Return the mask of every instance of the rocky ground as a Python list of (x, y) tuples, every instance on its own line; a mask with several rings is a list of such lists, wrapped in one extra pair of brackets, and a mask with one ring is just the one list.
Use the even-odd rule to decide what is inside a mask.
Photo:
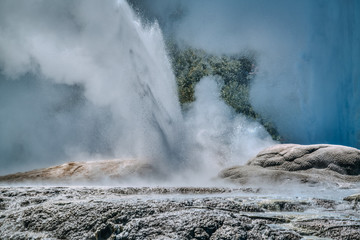
[(310, 197), (279, 196), (269, 195), (261, 189), (257, 188), (158, 188), (141, 187), (137, 188), (99, 187), (28, 187), (4, 186), (0, 189), (0, 239), (205, 239), (339, 239), (360, 239), (360, 212), (357, 205), (358, 195), (349, 196), (346, 200), (338, 199)]
[[(331, 145), (304, 145), (283, 144), (273, 146), (262, 151), (245, 165), (228, 168), (221, 171), (218, 179), (213, 179), (207, 183), (222, 187), (128, 187), (134, 178), (142, 180), (142, 185), (155, 186), (153, 181), (156, 176), (157, 183), (164, 182), (169, 176), (161, 174), (154, 166), (141, 161), (120, 159), (85, 162), (72, 162), (57, 166), (20, 173), (12, 174), (0, 177), (0, 239), (151, 239), (311, 239), (360, 239), (360, 212), (358, 204), (360, 197), (360, 151), (353, 148)], [(173, 183), (184, 183), (173, 179)], [(105, 185), (95, 187), (94, 183)], [(73, 185), (81, 185), (86, 183), (88, 187)]]

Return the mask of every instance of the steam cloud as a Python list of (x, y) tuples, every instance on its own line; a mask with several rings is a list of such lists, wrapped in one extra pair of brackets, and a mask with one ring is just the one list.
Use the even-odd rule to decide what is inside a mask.
[(11, 165), (14, 169), (13, 159), (17, 160), (16, 169), (22, 169), (23, 159), (33, 163), (57, 161), (81, 154), (95, 153), (119, 157), (128, 156), (154, 160), (172, 158), (172, 163), (176, 162), (182, 146), (182, 118), (176, 92), (175, 81), (164, 48), (161, 32), (156, 24), (145, 30), (124, 1), (83, 1), (69, 2), (25, 1), (19, 2), (1, 1), (1, 33), (0, 41), (2, 80), (1, 123), (1, 161)]
[(359, 120), (360, 110), (359, 104), (360, 96), (360, 74), (359, 70), (360, 58), (360, 2), (355, 0), (309, 0), (299, 1), (277, 0), (273, 1), (259, 0), (230, 0), (225, 2), (216, 0), (196, 1), (187, 0), (175, 1), (158, 0), (144, 1), (131, 0), (135, 7), (139, 7), (141, 13), (149, 19), (157, 18), (168, 34), (181, 44), (204, 49), (209, 52), (220, 54), (230, 54), (254, 51), (257, 57), (257, 76), (252, 86), (251, 97), (255, 110), (274, 122), (284, 141), (307, 144), (316, 143), (329, 143), (360, 147), (360, 124)]
[[(214, 77), (204, 77), (197, 85), (195, 89), (196, 101), (191, 105), (190, 109), (185, 115), (185, 120), (189, 136), (194, 140), (193, 147), (195, 148), (192, 152), (196, 154), (196, 158), (203, 161), (202, 167), (206, 165), (217, 164), (224, 166), (239, 164), (245, 164), (249, 159), (257, 154), (261, 150), (275, 143), (271, 138), (262, 125), (254, 121), (251, 121), (241, 114), (235, 114), (233, 110), (222, 101), (220, 99), (220, 91), (221, 79)], [(219, 170), (214, 165), (212, 169)]]
[(0, 2), (0, 174), (47, 166), (66, 161), (80, 159), (120, 157), (132, 157), (148, 159), (165, 168), (184, 166), (200, 166), (208, 171), (234, 163), (243, 163), (260, 149), (274, 143), (260, 125), (232, 112), (218, 97), (217, 78), (204, 78), (196, 88), (196, 101), (183, 116), (178, 102), (175, 81), (165, 50), (160, 26), (166, 37), (174, 38), (180, 45), (204, 49), (213, 54), (255, 53), (257, 64), (257, 74), (251, 89), (251, 98), (254, 109), (275, 123), (285, 141), (299, 143), (334, 143), (359, 147), (360, 81), (359, 65), (360, 51), (360, 4), (357, 0), (339, 1), (335, 0), (273, 1), (258, 0), (248, 1), (206, 1), (128, 0), (148, 22), (142, 24), (125, 1), (15, 1), (5, 0)]
[(133, 157), (148, 160), (165, 169), (177, 169), (182, 166), (188, 166), (202, 168), (201, 164), (208, 166), (207, 170), (231, 163), (243, 163), (261, 148), (274, 143), (266, 132), (259, 124), (248, 121), (245, 117), (237, 116), (219, 99), (215, 80), (205, 79), (198, 85), (196, 93), (198, 100), (183, 117), (177, 97), (175, 79), (166, 53), (160, 28), (156, 23), (148, 24), (144, 27), (125, 1), (16, 1), (5, 0), (0, 2), (0, 154), (1, 174), (47, 166), (70, 160), (86, 160), (94, 158), (125, 157)]

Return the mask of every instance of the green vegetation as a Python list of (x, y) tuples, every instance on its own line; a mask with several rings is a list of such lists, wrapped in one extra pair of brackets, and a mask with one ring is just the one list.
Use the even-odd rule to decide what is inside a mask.
[(249, 92), (250, 84), (254, 76), (255, 60), (251, 58), (238, 55), (232, 56), (219, 56), (209, 54), (202, 50), (190, 48), (181, 49), (176, 45), (170, 42), (168, 48), (176, 78), (178, 87), (179, 99), (182, 106), (187, 103), (192, 103), (195, 99), (194, 92), (195, 86), (204, 76), (220, 76), (223, 81), (221, 89), (221, 96), (227, 104), (233, 108), (238, 113), (242, 113), (250, 118), (258, 120), (267, 130), (275, 140), (279, 140), (280, 136), (272, 123), (264, 120), (261, 116), (254, 111), (249, 100)]

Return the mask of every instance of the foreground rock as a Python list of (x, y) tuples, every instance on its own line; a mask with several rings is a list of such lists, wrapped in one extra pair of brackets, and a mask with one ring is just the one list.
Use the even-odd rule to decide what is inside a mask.
[(96, 182), (110, 180), (123, 180), (140, 176), (144, 178), (161, 175), (157, 171), (153, 166), (145, 162), (141, 162), (133, 159), (126, 160), (122, 159), (114, 159), (112, 160), (105, 160), (81, 162), (71, 162), (52, 167), (34, 170), (26, 172), (17, 173), (4, 176), (0, 176), (0, 182), (25, 182), (29, 181), (44, 182), (49, 183), (53, 182), (76, 183), (83, 181), (88, 183), (91, 182)]
[(311, 199), (273, 199), (263, 196), (255, 197), (258, 189), (198, 188), (116, 188), (74, 187), (0, 187), (0, 233), (1, 239), (141, 239), (224, 239), (300, 239), (305, 236), (327, 237), (333, 239), (360, 239), (360, 224), (359, 211), (353, 209), (353, 204), (341, 200)]
[(282, 182), (289, 180), (294, 180), (309, 183), (339, 183), (360, 182), (360, 151), (354, 148), (335, 145), (307, 145), (285, 144), (280, 144), (268, 148), (260, 152), (256, 157), (251, 160), (244, 166), (238, 166), (226, 169), (220, 173), (221, 177), (243, 184), (246, 183), (259, 181)]

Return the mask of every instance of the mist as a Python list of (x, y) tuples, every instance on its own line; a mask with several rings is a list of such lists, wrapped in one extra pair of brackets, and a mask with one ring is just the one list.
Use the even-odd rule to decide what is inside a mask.
[(156, 18), (164, 29), (167, 36), (177, 41), (179, 45), (203, 49), (208, 52), (218, 54), (246, 54), (250, 52), (256, 56), (256, 76), (251, 89), (251, 99), (254, 109), (269, 121), (273, 122), (284, 142), (289, 142), (305, 144), (325, 143), (340, 144), (360, 148), (359, 101), (360, 76), (359, 71), (360, 46), (359, 21), (360, 3), (355, 0), (320, 0), (288, 1), (282, 0), (270, 1), (260, 0), (248, 1), (244, 0), (240, 1), (231, 0), (226, 2), (213, 0), (207, 1), (170, 1), (140, 1), (132, 0), (131, 2), (139, 9), (139, 13), (149, 19)]
[(144, 29), (125, 1), (85, 1), (69, 2), (57, 1), (50, 3), (43, 1), (2, 1), (0, 9), (1, 35), (0, 39), (1, 86), (1, 144), (0, 157), (2, 165), (1, 172), (21, 170), (48, 165), (77, 158), (104, 157), (133, 157), (154, 161), (172, 160), (160, 164), (176, 165), (182, 151), (182, 117), (179, 104), (176, 98), (177, 92), (174, 77), (166, 54), (160, 29), (155, 24)]
[(196, 172), (198, 178), (210, 178), (216, 175), (221, 168), (234, 164), (243, 164), (263, 148), (275, 143), (260, 124), (234, 112), (219, 97), (221, 79), (215, 77), (202, 80), (196, 90), (197, 101), (190, 105), (187, 111), (181, 111), (175, 79), (165, 47), (162, 30), (156, 20), (150, 21), (136, 15), (126, 1), (110, 1), (52, 1), (1, 1), (0, 6), (0, 114), (0, 174), (29, 170), (66, 162), (118, 158), (133, 158), (149, 162), (168, 175), (179, 174), (186, 171), (189, 176)]
[(196, 101), (191, 104), (188, 111), (185, 114), (185, 123), (188, 134), (193, 141), (193, 148), (192, 152), (196, 157), (196, 159), (200, 159), (202, 168), (206, 168), (206, 164), (210, 166), (207, 173), (212, 169), (218, 171), (220, 167), (211, 166), (215, 164), (224, 167), (235, 165), (244, 164), (261, 150), (276, 143), (261, 124), (253, 120), (251, 120), (241, 114), (236, 114), (234, 110), (223, 102), (220, 97), (220, 89), (222, 82), (221, 78), (217, 77), (205, 77), (196, 85), (195, 92)]
[(54, 1), (5, 1), (0, 2), (0, 174), (22, 171), (73, 161), (119, 158), (133, 158), (149, 161), (165, 171), (174, 172), (190, 169), (196, 172), (202, 170), (205, 175), (215, 175), (221, 168), (235, 164), (243, 164), (262, 149), (276, 143), (259, 123), (235, 112), (219, 98), (220, 78), (215, 76), (202, 79), (196, 88), (196, 101), (188, 106), (184, 112), (180, 107), (175, 79), (166, 50), (165, 41), (170, 39), (183, 48), (190, 47), (202, 49), (209, 53), (219, 55), (250, 54), (255, 60), (255, 77), (252, 82), (250, 94), (252, 106), (264, 119), (274, 124), (284, 142), (307, 144), (328, 143), (359, 147), (359, 99), (360, 78), (358, 68), (360, 53), (359, 19), (360, 5), (357, 1), (318, 0), (294, 1), (279, 0), (270, 2), (262, 0), (248, 1), (186, 1), (147, 0), (111, 1), (78, 1), (74, 2)]

